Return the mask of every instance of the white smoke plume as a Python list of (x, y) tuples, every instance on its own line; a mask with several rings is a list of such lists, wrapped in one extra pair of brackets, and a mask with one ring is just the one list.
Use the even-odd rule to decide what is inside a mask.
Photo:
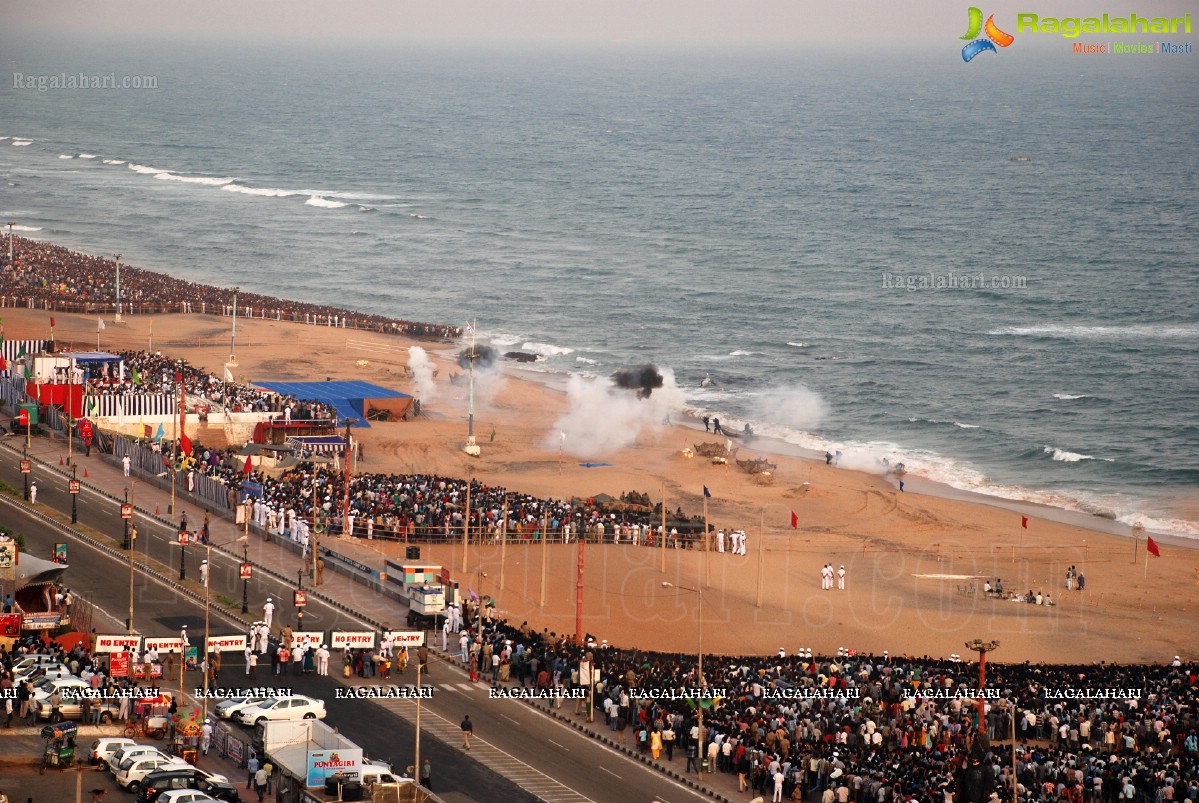
[[(663, 384), (646, 398), (640, 398), (636, 389), (618, 388), (608, 379), (587, 379), (572, 375), (567, 387), (568, 409), (554, 424), (544, 442), (545, 448), (556, 450), (560, 447), (569, 454), (587, 458), (603, 456), (635, 443), (643, 431), (658, 432), (663, 428), (665, 420), (683, 408), (685, 399), (671, 371), (665, 369), (662, 373)], [(560, 433), (566, 433), (563, 440)]]
[(411, 346), (408, 350), (408, 366), (412, 374), (414, 394), (421, 400), (422, 405), (428, 405), (437, 397), (437, 390), (434, 380), (434, 367), (425, 349), (419, 346)]

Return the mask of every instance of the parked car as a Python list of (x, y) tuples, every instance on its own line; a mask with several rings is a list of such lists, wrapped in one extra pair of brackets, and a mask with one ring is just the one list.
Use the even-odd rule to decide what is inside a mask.
[(217, 704), (215, 710), (219, 718), (226, 719), (232, 719), (236, 713), (247, 707), (261, 703), (271, 699), (266, 697), (236, 697), (226, 699)]
[(29, 674), (34, 667), (41, 665), (50, 665), (62, 663), (60, 659), (48, 654), (37, 654), (33, 655), (28, 655), (13, 663), (12, 671), (14, 676), (24, 674)]
[(21, 671), (14, 670), (13, 675), (14, 684), (19, 684), (27, 680), (36, 680), (42, 677), (53, 679), (63, 677), (74, 676), (68, 666), (60, 661), (55, 662), (37, 663), (30, 665)]
[(166, 791), (156, 799), (162, 803), (218, 803), (217, 799), (210, 796), (203, 792), (192, 789), (181, 789)]
[(136, 795), (140, 792), (142, 782), (147, 775), (161, 769), (189, 768), (192, 766), (173, 756), (171, 760), (163, 760), (161, 756), (152, 756), (150, 757), (136, 757), (131, 761), (126, 763), (116, 772), (115, 779), (119, 786)]
[(110, 768), (114, 774), (137, 758), (158, 757), (168, 761), (181, 761), (180, 757), (170, 755), (153, 745), (137, 744), (119, 751), (113, 755), (109, 762)]
[(109, 770), (109, 763), (114, 754), (123, 749), (134, 746), (136, 743), (131, 739), (123, 737), (103, 737), (92, 742), (89, 761), (92, 765), (99, 766), (105, 770)]
[(162, 769), (149, 774), (142, 780), (142, 787), (137, 799), (141, 803), (156, 803), (162, 794), (170, 791), (185, 790), (195, 790), (215, 799), (232, 803), (240, 803), (240, 797), (236, 789), (224, 776), (211, 774), (195, 767), (175, 769)]
[(324, 719), (326, 715), (325, 705), (323, 701), (302, 695), (296, 695), (287, 697), (274, 698), (258, 704), (244, 708), (237, 715), (237, 720), (246, 725), (255, 725), (261, 722), (270, 721), (309, 719)]
[(164, 803), (219, 803), (216, 799), (198, 790), (191, 789), (189, 790), (172, 790), (165, 792), (156, 799)]
[[(82, 719), (82, 695), (95, 695), (89, 683), (73, 676), (54, 679), (43, 678), (34, 684), (35, 688), (33, 701), (40, 719), (51, 719), (53, 709), (51, 698), (55, 690), (61, 692), (60, 713), (63, 719)], [(101, 707), (101, 722), (107, 724), (118, 714), (119, 706), (112, 700), (95, 697), (91, 703)]]

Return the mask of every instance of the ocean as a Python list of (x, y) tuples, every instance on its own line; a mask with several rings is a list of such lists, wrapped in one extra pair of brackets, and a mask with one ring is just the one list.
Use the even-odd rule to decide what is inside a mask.
[(21, 233), (200, 282), (425, 321), (476, 325), (483, 342), (542, 356), (534, 370), (605, 377), (620, 368), (649, 362), (672, 374), (692, 410), (809, 448), (839, 450), (857, 461), (903, 461), (911, 472), (963, 489), (1103, 515), (1160, 532), (1199, 538), (1199, 268), (1199, 146), (1193, 56), (1086, 59), (1056, 52), (985, 54), (963, 65), (958, 44), (877, 50), (759, 49), (340, 47), (258, 42), (52, 40), (4, 35), (5, 67), (24, 76), (110, 75), (158, 85), (156, 89), (0, 89), (0, 218)]

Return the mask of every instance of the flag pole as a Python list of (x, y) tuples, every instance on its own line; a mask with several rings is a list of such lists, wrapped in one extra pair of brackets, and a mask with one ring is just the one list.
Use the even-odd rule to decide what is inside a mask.
[(660, 536), (661, 544), (661, 572), (666, 573), (666, 542), (667, 538), (666, 521), (666, 504), (665, 485), (661, 485), (662, 499), (661, 532)]
[(467, 570), (467, 565), (469, 538), (469, 526), (471, 505), (470, 500), (470, 491), (473, 477), (467, 481), (465, 500), (465, 510), (464, 529), (463, 546), (462, 567), (461, 571), (465, 573)]
[(763, 587), (763, 567), (764, 545), (764, 507), (761, 512), (759, 535), (759, 540), (757, 546), (758, 555), (756, 607), (762, 607)]
[(710, 546), (708, 506), (708, 496), (705, 492), (704, 501), (704, 521), (705, 527), (703, 536), (704, 542), (704, 557), (705, 585), (710, 587)]
[(500, 559), (501, 559), (499, 583), (500, 590), (504, 590), (505, 586), (506, 545), (506, 535), (508, 519), (508, 499), (506, 493), (505, 495), (502, 520), (500, 524), (500, 534), (501, 542), (500, 546), (501, 552)]

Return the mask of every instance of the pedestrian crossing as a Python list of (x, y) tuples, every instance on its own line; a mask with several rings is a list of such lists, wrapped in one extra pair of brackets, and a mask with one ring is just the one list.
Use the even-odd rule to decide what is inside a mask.
[[(475, 735), (471, 740), (470, 756), (485, 766), (513, 782), (546, 803), (596, 803), (590, 799)], [(425, 706), (421, 713), (421, 731), (451, 745), (461, 745), (462, 733), (459, 725), (431, 712)], [(415, 722), (417, 701), (404, 699), (389, 699), (378, 701), (384, 708), (411, 722)], [(443, 691), (459, 693), (486, 693), (487, 687), (468, 683), (438, 683), (437, 688)]]

